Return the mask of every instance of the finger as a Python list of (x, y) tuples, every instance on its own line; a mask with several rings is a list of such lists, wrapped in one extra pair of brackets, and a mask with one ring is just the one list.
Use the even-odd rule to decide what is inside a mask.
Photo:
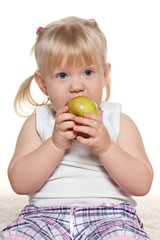
[(88, 118), (79, 117), (75, 117), (74, 121), (79, 124), (92, 127), (94, 128), (98, 128), (101, 121), (100, 119), (96, 120), (95, 120)]
[(93, 137), (96, 135), (96, 131), (95, 128), (90, 127), (86, 126), (74, 126), (73, 129), (74, 131), (86, 134)]
[(84, 113), (84, 118), (89, 119), (91, 119), (98, 122), (102, 122), (102, 120), (101, 115), (97, 115), (92, 113)]
[(82, 144), (87, 146), (91, 146), (92, 144), (92, 142), (90, 138), (85, 138), (81, 136), (77, 136), (77, 140)]
[(68, 130), (69, 129), (73, 129), (74, 126), (76, 126), (75, 122), (71, 121), (66, 121), (62, 122), (59, 126), (60, 131), (64, 132)]
[(74, 131), (68, 131), (64, 133), (64, 138), (67, 140), (71, 140), (76, 138), (77, 137), (77, 133)]
[(102, 120), (103, 117), (103, 110), (99, 110), (99, 115)]
[(65, 113), (59, 113), (56, 117), (56, 123), (59, 124), (65, 121), (74, 121), (75, 117), (76, 116), (67, 112), (63, 112)]
[(68, 106), (64, 106), (64, 107), (58, 110), (56, 114), (56, 116), (59, 116), (60, 114), (68, 112), (69, 108)]

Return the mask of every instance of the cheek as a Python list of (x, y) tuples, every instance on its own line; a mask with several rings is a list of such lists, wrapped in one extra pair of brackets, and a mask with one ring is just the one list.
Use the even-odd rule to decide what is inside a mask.
[(50, 81), (50, 78), (46, 84), (48, 94), (49, 98), (50, 101), (53, 107), (53, 108), (56, 112), (62, 107), (66, 104), (65, 103), (64, 100), (65, 102), (64, 96), (67, 95), (63, 93), (63, 87), (61, 92), (60, 88), (61, 89), (62, 88), (56, 85), (58, 84), (56, 84), (52, 81)]
[(61, 92), (57, 92), (59, 91), (55, 92), (56, 93), (52, 92), (52, 94), (49, 94), (49, 98), (54, 110), (55, 110), (56, 113), (59, 109), (60, 109), (66, 105), (67, 100), (65, 96), (67, 96)]
[(91, 90), (93, 91), (91, 92), (90, 96), (96, 103), (98, 107), (100, 106), (102, 99), (103, 92), (103, 88), (98, 86), (97, 84), (97, 87)]

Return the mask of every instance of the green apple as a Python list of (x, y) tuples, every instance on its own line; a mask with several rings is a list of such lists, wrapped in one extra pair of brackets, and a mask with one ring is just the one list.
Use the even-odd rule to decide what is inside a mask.
[(83, 115), (85, 112), (92, 113), (98, 115), (98, 109), (96, 103), (91, 99), (87, 97), (83, 96), (79, 96), (69, 100), (67, 104), (69, 108), (69, 113), (71, 113), (78, 116), (83, 117)]

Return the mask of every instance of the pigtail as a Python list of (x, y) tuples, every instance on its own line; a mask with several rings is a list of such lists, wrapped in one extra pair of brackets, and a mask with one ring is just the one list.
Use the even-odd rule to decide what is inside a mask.
[(106, 89), (106, 99), (104, 100), (108, 101), (110, 97), (111, 89), (110, 84), (107, 84)]
[(111, 93), (111, 77), (109, 76), (108, 82), (106, 86), (106, 97), (105, 101), (108, 101), (110, 97)]
[(14, 109), (17, 114), (22, 117), (25, 117), (29, 115), (24, 109), (25, 109), (25, 105), (27, 107), (31, 107), (31, 106), (35, 107), (44, 105), (45, 104), (48, 102), (48, 99), (43, 101), (41, 104), (37, 103), (33, 98), (31, 94), (31, 85), (33, 78), (34, 80), (34, 75), (32, 75), (23, 82), (22, 83), (19, 88), (14, 101)]

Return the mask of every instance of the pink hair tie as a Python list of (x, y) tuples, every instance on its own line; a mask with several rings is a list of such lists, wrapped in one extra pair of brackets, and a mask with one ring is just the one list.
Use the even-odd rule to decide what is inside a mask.
[(88, 20), (93, 21), (95, 22), (95, 20), (96, 19), (92, 18)]
[(36, 32), (37, 36), (41, 30), (42, 28), (43, 30), (43, 27), (39, 27)]

